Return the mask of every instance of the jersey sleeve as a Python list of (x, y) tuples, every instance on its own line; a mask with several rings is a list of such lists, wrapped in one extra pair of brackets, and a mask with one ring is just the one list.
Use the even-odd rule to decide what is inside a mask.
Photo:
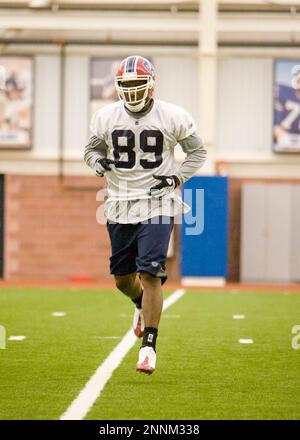
[(101, 119), (101, 112), (99, 111), (97, 111), (92, 117), (90, 125), (90, 130), (92, 135), (97, 137), (102, 140), (103, 140), (103, 125)]
[(181, 108), (177, 115), (175, 121), (175, 129), (174, 134), (177, 141), (180, 141), (188, 137), (193, 134), (196, 130), (196, 126), (194, 121), (192, 117), (188, 112)]
[(91, 133), (88, 143), (85, 147), (84, 154), (84, 160), (90, 168), (95, 169), (96, 164), (98, 160), (106, 157), (108, 148), (104, 140), (103, 131), (99, 111), (97, 111), (92, 117), (90, 125), (90, 129)]
[(186, 154), (185, 160), (181, 165), (177, 173), (176, 174), (182, 184), (192, 177), (204, 164), (206, 160), (207, 152), (200, 137), (195, 133), (180, 141), (179, 142), (183, 150)]

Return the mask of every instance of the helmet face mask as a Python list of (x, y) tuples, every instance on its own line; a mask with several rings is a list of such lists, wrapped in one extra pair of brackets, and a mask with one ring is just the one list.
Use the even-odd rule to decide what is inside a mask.
[(133, 112), (140, 112), (149, 101), (153, 93), (155, 80), (154, 69), (149, 61), (142, 57), (135, 56), (133, 57), (129, 57), (122, 61), (122, 62), (115, 78), (115, 86), (119, 99), (123, 101), (127, 109)]

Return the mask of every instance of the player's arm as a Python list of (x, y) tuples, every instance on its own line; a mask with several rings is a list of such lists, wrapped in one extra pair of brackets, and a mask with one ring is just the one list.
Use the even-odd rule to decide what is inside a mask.
[(196, 132), (183, 139), (178, 141), (182, 149), (186, 153), (186, 157), (176, 174), (181, 184), (182, 184), (192, 177), (204, 164), (206, 160), (207, 155), (207, 151), (203, 144), (201, 139)]
[(106, 171), (111, 171), (110, 165), (116, 163), (116, 161), (107, 158), (107, 154), (108, 146), (102, 138), (101, 133), (100, 122), (101, 122), (96, 113), (93, 117), (90, 128), (92, 133), (89, 140), (87, 145), (85, 147), (84, 156), (84, 160), (89, 167), (92, 168), (96, 175), (100, 177), (104, 175)]
[(93, 134), (90, 138), (88, 143), (85, 147), (84, 160), (89, 167), (93, 169), (97, 176), (102, 177), (106, 171), (111, 171), (110, 164), (114, 164), (117, 162), (106, 158), (107, 150), (107, 146), (105, 142), (101, 140)]
[(177, 140), (183, 150), (186, 154), (186, 158), (175, 175), (167, 176), (152, 175), (155, 179), (160, 180), (158, 184), (150, 189), (150, 194), (160, 198), (168, 193), (174, 191), (179, 186), (185, 182), (195, 174), (203, 165), (206, 159), (207, 152), (202, 141), (196, 133), (196, 132), (181, 140)]

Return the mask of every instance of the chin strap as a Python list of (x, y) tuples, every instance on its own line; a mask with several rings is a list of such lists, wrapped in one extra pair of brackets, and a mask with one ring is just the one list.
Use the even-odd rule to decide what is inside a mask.
[(131, 112), (135, 112), (133, 113), (139, 112), (145, 107), (146, 103), (146, 99), (140, 103), (136, 105), (131, 105), (130, 103), (126, 102), (125, 103), (126, 108)]

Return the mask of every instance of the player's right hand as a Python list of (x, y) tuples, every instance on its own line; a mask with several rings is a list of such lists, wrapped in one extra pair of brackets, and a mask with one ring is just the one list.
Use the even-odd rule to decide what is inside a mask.
[(102, 158), (97, 161), (95, 165), (95, 171), (96, 175), (100, 177), (104, 176), (105, 172), (107, 171), (111, 171), (111, 169), (110, 165), (112, 164), (116, 164), (118, 161), (105, 158)]
[(155, 175), (154, 173), (153, 177), (161, 182), (157, 184), (157, 185), (150, 188), (149, 194), (155, 197), (156, 198), (162, 198), (162, 197), (167, 195), (174, 191), (180, 184), (180, 182), (178, 176), (174, 175), (166, 175), (168, 176), (162, 175)]

